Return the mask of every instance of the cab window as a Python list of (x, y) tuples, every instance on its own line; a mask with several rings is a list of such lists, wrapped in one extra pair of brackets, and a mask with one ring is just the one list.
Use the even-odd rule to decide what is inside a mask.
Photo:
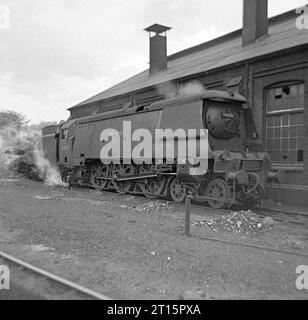
[(62, 139), (67, 139), (68, 137), (68, 129), (63, 129), (62, 132)]

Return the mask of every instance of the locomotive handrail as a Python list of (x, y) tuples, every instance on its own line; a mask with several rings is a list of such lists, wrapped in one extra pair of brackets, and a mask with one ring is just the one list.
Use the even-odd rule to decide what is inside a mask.
[(115, 177), (115, 181), (120, 182), (124, 181), (128, 181), (144, 179), (156, 178), (159, 175), (156, 173), (152, 173), (154, 174), (142, 174), (138, 175), (124, 176), (117, 176)]

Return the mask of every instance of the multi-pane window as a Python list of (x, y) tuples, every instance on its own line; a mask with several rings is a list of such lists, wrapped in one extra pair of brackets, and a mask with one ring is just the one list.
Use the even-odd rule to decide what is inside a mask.
[(266, 95), (266, 141), (267, 149), (271, 156), (273, 163), (290, 164), (301, 164), (304, 160), (304, 127), (303, 123), (304, 109), (304, 83), (297, 83), (268, 89)]

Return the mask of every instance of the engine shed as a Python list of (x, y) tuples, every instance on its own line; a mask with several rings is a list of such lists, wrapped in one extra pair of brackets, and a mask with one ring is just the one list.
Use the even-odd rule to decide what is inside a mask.
[(259, 134), (271, 157), (274, 170), (283, 170), (284, 174), (281, 184), (273, 184), (266, 187), (269, 198), (286, 204), (308, 206), (308, 43), (308, 30), (297, 21), (305, 14), (304, 10), (293, 10), (268, 19), (268, 0), (244, 0), (243, 28), (213, 40), (168, 56), (167, 51), (167, 32), (171, 28), (155, 24), (144, 30), (149, 33), (150, 51), (150, 68), (70, 108), (70, 120), (121, 109), (126, 105), (145, 107), (162, 100), (171, 94), (176, 97), (189, 86), (196, 87), (200, 84), (208, 90), (225, 90), (238, 93), (246, 97), (248, 106), (252, 111)]

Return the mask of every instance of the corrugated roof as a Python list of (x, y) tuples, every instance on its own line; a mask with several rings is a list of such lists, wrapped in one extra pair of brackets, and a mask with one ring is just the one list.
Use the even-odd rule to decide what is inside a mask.
[(195, 47), (183, 51), (168, 57), (168, 69), (150, 76), (148, 69), (84, 101), (72, 108), (74, 108), (132, 92), (157, 85), (165, 82), (208, 71), (239, 62), (251, 59), (308, 43), (308, 33), (306, 29), (298, 30), (295, 24), (297, 16), (294, 10), (270, 19), (269, 24), (269, 34), (266, 36), (247, 46), (242, 46), (241, 33), (241, 29), (227, 35), (213, 40)]

